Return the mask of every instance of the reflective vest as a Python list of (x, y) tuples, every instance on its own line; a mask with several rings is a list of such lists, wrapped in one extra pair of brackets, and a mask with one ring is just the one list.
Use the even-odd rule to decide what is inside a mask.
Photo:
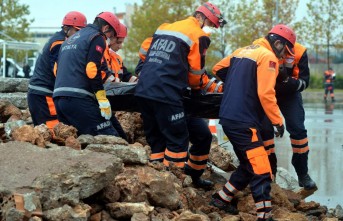
[[(80, 97), (84, 97), (88, 96), (95, 97), (94, 93), (97, 92), (92, 90), (92, 84), (102, 85), (101, 86), (103, 89), (100, 69), (98, 72), (100, 78), (94, 79), (90, 79), (87, 75), (86, 71), (89, 48), (91, 43), (93, 39), (101, 35), (102, 35), (99, 29), (95, 25), (89, 24), (84, 28), (77, 32), (66, 40), (61, 47), (59, 59), (57, 65), (57, 70), (55, 86), (53, 97), (63, 96)], [(105, 39), (104, 44), (97, 47), (101, 47), (102, 55), (103, 55), (105, 48)]]

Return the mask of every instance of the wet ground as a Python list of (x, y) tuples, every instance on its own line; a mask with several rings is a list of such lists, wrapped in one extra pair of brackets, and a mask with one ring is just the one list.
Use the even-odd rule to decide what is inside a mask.
[[(317, 183), (318, 189), (314, 194), (306, 199), (306, 201), (315, 201), (334, 209), (339, 204), (343, 207), (343, 103), (329, 103), (304, 103), (306, 118), (305, 123), (308, 133), (310, 151), (309, 158), (309, 173), (314, 181)], [(292, 152), (288, 132), (282, 139), (275, 139), (276, 145), (276, 153), (278, 157), (278, 166), (285, 168), (295, 177), (297, 176), (291, 162)]]

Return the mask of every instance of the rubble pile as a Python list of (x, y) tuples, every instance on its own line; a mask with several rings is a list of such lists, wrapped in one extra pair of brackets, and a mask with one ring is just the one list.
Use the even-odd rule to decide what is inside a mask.
[[(59, 123), (52, 132), (45, 125), (33, 126), (28, 111), (18, 108), (10, 102), (0, 99), (0, 135), (2, 143), (0, 143), (0, 220), (27, 220), (34, 221), (45, 220), (49, 221), (68, 220), (80, 221), (84, 220), (99, 221), (103, 220), (162, 221), (172, 220), (177, 221), (195, 220), (204, 221), (256, 221), (256, 215), (255, 204), (248, 187), (237, 195), (237, 206), (240, 212), (238, 215), (226, 214), (217, 208), (209, 205), (211, 195), (222, 188), (231, 172), (235, 169), (231, 153), (214, 143), (210, 155), (210, 163), (203, 176), (215, 182), (215, 187), (210, 191), (194, 188), (191, 178), (175, 167), (166, 170), (163, 164), (148, 162), (150, 151), (143, 134), (142, 122), (138, 113), (117, 112), (116, 114), (128, 137), (129, 142), (117, 137), (101, 135), (97, 136), (84, 135), (78, 136), (75, 128)], [(299, 221), (316, 220), (323, 220), (328, 221), (343, 220), (343, 210), (340, 205), (330, 210), (317, 202), (305, 202), (303, 198), (312, 193), (297, 192), (280, 187), (277, 183), (272, 183), (272, 191), (273, 217), (278, 221), (295, 220)]]

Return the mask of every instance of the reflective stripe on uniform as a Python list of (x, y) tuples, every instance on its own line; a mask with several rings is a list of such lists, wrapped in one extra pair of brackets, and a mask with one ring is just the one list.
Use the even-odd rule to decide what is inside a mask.
[(204, 91), (207, 91), (210, 86), (212, 85), (215, 80), (215, 78), (212, 78), (207, 84), (204, 89)]
[(231, 183), (227, 182), (224, 187), (230, 192), (234, 194), (236, 194), (238, 191)]
[(183, 40), (187, 45), (188, 43), (188, 46), (190, 46), (194, 43), (193, 42), (188, 36), (183, 34), (179, 32), (167, 30), (157, 30), (155, 33), (155, 34), (160, 35), (167, 35), (174, 36), (178, 38)]
[(145, 50), (141, 47), (139, 50), (139, 54), (140, 53), (145, 56), (147, 55), (147, 51)]
[(205, 67), (200, 70), (195, 70), (191, 69), (190, 71), (192, 74), (199, 75), (203, 74), (205, 71)]
[(233, 198), (233, 197), (226, 194), (225, 193), (223, 190), (220, 190), (218, 193), (220, 196), (224, 201), (231, 202), (231, 201)]
[(219, 81), (216, 86), (214, 90), (214, 92), (218, 92), (218, 90), (221, 84), (222, 86), (223, 82), (221, 81)]
[(49, 93), (53, 94), (52, 93), (54, 92), (46, 88), (38, 86), (28, 85), (28, 88), (35, 90), (44, 92)]
[(88, 95), (94, 98), (95, 98), (95, 95), (94, 94), (87, 91), (83, 89), (77, 88), (65, 87), (62, 87), (54, 89), (54, 93), (57, 92), (73, 92), (77, 93), (84, 94)]

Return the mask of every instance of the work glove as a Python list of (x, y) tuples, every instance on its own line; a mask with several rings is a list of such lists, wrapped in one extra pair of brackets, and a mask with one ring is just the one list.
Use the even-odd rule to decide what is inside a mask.
[(286, 67), (280, 66), (279, 69), (279, 73), (276, 80), (279, 83), (286, 83), (288, 81), (289, 77), (289, 75), (288, 75)]
[(110, 104), (107, 98), (106, 99), (106, 94), (105, 90), (98, 90), (95, 95), (97, 100), (98, 100), (100, 111), (101, 109), (101, 115), (107, 120), (109, 120), (111, 118), (112, 114), (112, 112)]
[(281, 124), (275, 124), (273, 125), (275, 137), (281, 137), (279, 138), (283, 137), (284, 131), (284, 126), (283, 124), (279, 125)]

